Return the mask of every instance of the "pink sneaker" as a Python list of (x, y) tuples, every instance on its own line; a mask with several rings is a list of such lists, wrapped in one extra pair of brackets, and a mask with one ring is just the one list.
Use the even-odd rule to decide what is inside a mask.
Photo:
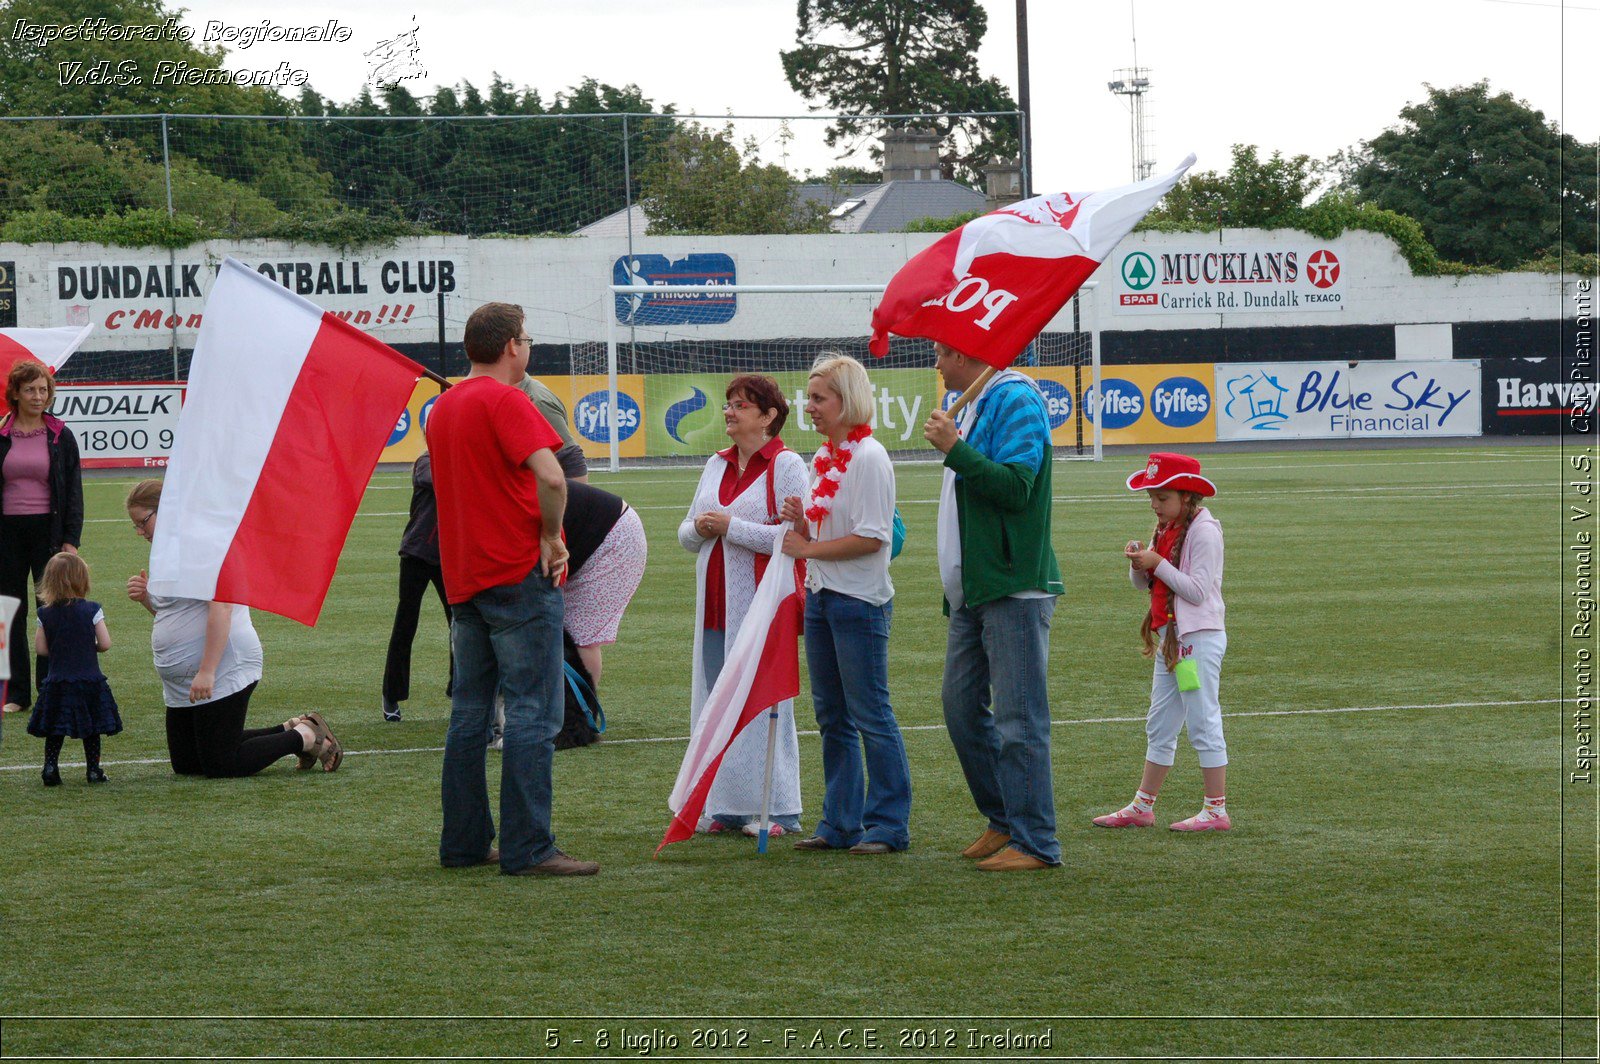
[(1225, 813), (1219, 816), (1212, 817), (1194, 816), (1170, 825), (1170, 830), (1188, 832), (1211, 831), (1225, 831), (1231, 829), (1231, 818)]
[(1107, 828), (1146, 827), (1153, 826), (1155, 820), (1153, 812), (1141, 811), (1130, 805), (1113, 813), (1094, 818), (1093, 824)]
[[(779, 823), (774, 822), (769, 822), (768, 838), (778, 838), (790, 833)], [(741, 830), (744, 835), (751, 837), (759, 837), (759, 824), (754, 821), (745, 823)]]

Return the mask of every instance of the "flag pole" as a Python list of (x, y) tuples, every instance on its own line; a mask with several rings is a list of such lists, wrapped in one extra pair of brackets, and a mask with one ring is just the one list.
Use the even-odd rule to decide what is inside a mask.
[[(757, 847), (758, 854), (764, 855), (767, 851), (770, 828), (770, 803), (779, 717), (778, 704), (773, 704), (768, 713), (769, 726), (767, 739), (766, 758)], [(803, 517), (794, 522), (794, 530), (804, 535), (808, 534), (807, 519)]]
[(998, 370), (993, 366), (987, 366), (973, 382), (951, 406), (946, 412), (952, 419), (964, 408), (979, 396), (989, 381)]

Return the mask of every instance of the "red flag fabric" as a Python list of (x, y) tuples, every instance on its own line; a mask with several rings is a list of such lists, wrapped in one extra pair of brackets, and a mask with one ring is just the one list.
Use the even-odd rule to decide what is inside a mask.
[(207, 301), (162, 494), (161, 515), (152, 547), (149, 584), (152, 594), (244, 604), (315, 625), (359, 503), (382, 451), (424, 370), (376, 339), (230, 258), (225, 260)]
[(724, 755), (741, 731), (774, 705), (797, 696), (799, 689), (798, 641), (802, 612), (792, 608), (793, 596), (802, 594), (795, 585), (795, 560), (781, 553), (780, 544), (786, 526), (776, 526), (773, 553), (717, 680), (707, 696), (668, 803), (675, 815), (655, 852), (693, 836)]
[(871, 353), (880, 358), (889, 352), (889, 334), (933, 339), (998, 368), (1008, 367), (1118, 244), (1195, 162), (1192, 153), (1171, 173), (1114, 189), (1087, 193), (1057, 193), (1022, 201), (968, 222), (912, 258), (892, 279), (872, 317)]
[[(43, 328), (0, 328), (0, 381), (4, 380), (14, 364), (20, 360), (33, 359), (44, 363), (54, 374), (81, 345), (93, 330), (92, 323), (81, 327)], [(0, 416), (9, 410), (0, 386)]]

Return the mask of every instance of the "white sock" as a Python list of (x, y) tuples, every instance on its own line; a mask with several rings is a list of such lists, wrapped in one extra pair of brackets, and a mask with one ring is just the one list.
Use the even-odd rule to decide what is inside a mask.
[(1202, 811), (1197, 818), (1204, 820), (1216, 819), (1227, 815), (1225, 796), (1212, 797), (1208, 796), (1204, 798)]
[(1156, 800), (1156, 795), (1147, 793), (1141, 789), (1137, 789), (1135, 798), (1130, 804), (1130, 808), (1143, 813), (1152, 813)]

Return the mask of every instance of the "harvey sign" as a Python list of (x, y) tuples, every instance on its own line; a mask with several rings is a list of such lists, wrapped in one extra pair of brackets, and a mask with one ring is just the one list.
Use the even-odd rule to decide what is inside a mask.
[(1457, 437), (1482, 435), (1481, 366), (1477, 360), (1402, 362), (1398, 361), (1228, 364), (1216, 365), (1216, 423), (1218, 440), (1290, 438), (1373, 438), (1407, 436)]

